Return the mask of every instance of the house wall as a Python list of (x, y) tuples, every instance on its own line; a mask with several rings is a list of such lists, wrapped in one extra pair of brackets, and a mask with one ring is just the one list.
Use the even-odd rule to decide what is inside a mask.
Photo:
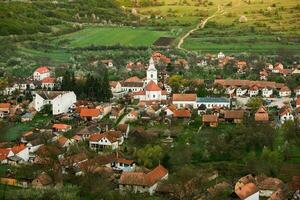
[(25, 148), (25, 149), (16, 154), (18, 156), (24, 160), (26, 163), (29, 159), (29, 152), (28, 148)]
[(34, 100), (34, 107), (36, 111), (41, 111), (44, 105), (44, 100), (40, 95), (36, 94)]
[(259, 200), (259, 192), (256, 192), (256, 193), (244, 199), (245, 200)]
[(62, 95), (57, 96), (54, 100), (53, 98), (52, 105), (53, 106), (52, 111), (53, 115), (59, 115), (57, 114), (67, 113), (69, 109), (76, 101), (76, 96), (74, 92), (69, 92)]
[(48, 72), (41, 74), (38, 72), (34, 72), (33, 76), (34, 78), (34, 80), (36, 80), (40, 81), (47, 77), (50, 77), (50, 72)]
[(230, 103), (228, 102), (197, 102), (197, 107), (198, 107), (203, 104), (207, 107), (206, 108), (210, 109), (216, 106), (221, 107), (225, 107), (230, 108)]
[(197, 104), (196, 105), (196, 101), (173, 101), (172, 103), (178, 108), (183, 108), (187, 106), (193, 106), (191, 107), (196, 108)]
[(294, 120), (294, 117), (291, 113), (287, 113), (287, 114), (281, 116), (280, 119), (280, 120), (283, 125), (286, 121), (293, 120)]

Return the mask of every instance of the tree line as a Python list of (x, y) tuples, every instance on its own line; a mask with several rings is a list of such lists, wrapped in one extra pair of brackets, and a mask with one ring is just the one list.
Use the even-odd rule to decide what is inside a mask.
[(110, 88), (107, 69), (104, 69), (101, 78), (100, 76), (96, 76), (92, 74), (88, 74), (86, 78), (82, 80), (76, 79), (73, 71), (69, 70), (66, 71), (63, 76), (63, 80), (62, 82), (61, 89), (67, 91), (73, 91), (77, 95), (78, 99), (85, 99), (95, 101), (104, 102), (108, 102), (112, 96), (112, 93)]

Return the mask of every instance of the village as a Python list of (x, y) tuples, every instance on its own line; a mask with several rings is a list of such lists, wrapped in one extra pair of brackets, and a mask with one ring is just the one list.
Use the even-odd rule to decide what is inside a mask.
[[(172, 59), (159, 52), (152, 52), (147, 63), (129, 61), (125, 67), (128, 72), (137, 71), (145, 71), (146, 77), (132, 76), (122, 80), (109, 80), (111, 98), (105, 102), (93, 101), (79, 97), (74, 90), (64, 90), (64, 76), (57, 77), (50, 66), (38, 66), (29, 78), (16, 78), (3, 90), (0, 105), (0, 118), (9, 128), (26, 126), (26, 132), (21, 128), (16, 128), (16, 133), (10, 141), (6, 140), (0, 143), (0, 152), (1, 166), (5, 171), (1, 175), (1, 184), (20, 187), (47, 188), (62, 185), (68, 181), (66, 177), (82, 177), (88, 174), (100, 174), (105, 181), (114, 183), (113, 188), (121, 193), (141, 193), (147, 195), (157, 195), (177, 199), (189, 199), (199, 181), (208, 185), (205, 190), (197, 195), (197, 199), (217, 199), (214, 195), (231, 191), (229, 196), (236, 199), (247, 200), (269, 199), (268, 200), (300, 199), (300, 171), (284, 180), (277, 177), (275, 173), (258, 174), (250, 170), (241, 170), (241, 176), (231, 182), (222, 179), (222, 172), (214, 168), (196, 174), (179, 184), (168, 182), (181, 172), (168, 168), (169, 159), (177, 158), (171, 157), (164, 152), (197, 146), (197, 138), (204, 137), (201, 146), (205, 146), (205, 137), (211, 137), (206, 145), (213, 144), (213, 137), (207, 134), (225, 133), (244, 128), (246, 134), (253, 134), (249, 130), (272, 134), (276, 130), (289, 129), (289, 143), (299, 141), (300, 103), (300, 85), (290, 89), (286, 83), (273, 81), (270, 77), (288, 77), (300, 75), (300, 64), (287, 67), (280, 63), (265, 63), (265, 67), (256, 71), (259, 80), (225, 78), (217, 75), (214, 80), (192, 79), (185, 84), (177, 80), (177, 76), (160, 67), (174, 65), (187, 71), (191, 68), (185, 59)], [(246, 62), (221, 53), (206, 56), (196, 62), (199, 68), (206, 68), (209, 62), (215, 62), (221, 69), (229, 62), (233, 62), (236, 73), (241, 76), (255, 68)], [(275, 151), (275, 144), (285, 136), (268, 135), (266, 136), (255, 136), (251, 141), (260, 140), (257, 145), (262, 152)], [(199, 159), (203, 162), (212, 161), (215, 154), (223, 155), (221, 145), (214, 151), (204, 149), (201, 159), (195, 151), (192, 160)], [(18, 170), (24, 167), (32, 172), (29, 177), (18, 177)], [(99, 61), (109, 70), (115, 68), (112, 59)], [(241, 152), (255, 151), (255, 149), (244, 147)], [(284, 149), (284, 142), (278, 146)], [(2, 134), (1, 138), (11, 138)], [(275, 141), (268, 146), (270, 140)], [(184, 168), (185, 164), (177, 166)]]

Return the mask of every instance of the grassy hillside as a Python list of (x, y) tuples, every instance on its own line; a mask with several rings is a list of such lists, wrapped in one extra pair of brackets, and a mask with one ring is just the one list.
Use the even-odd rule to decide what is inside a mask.
[[(129, 4), (123, 1), (124, 5), (134, 7), (137, 11), (138, 15), (146, 17), (151, 17), (155, 16), (155, 22), (161, 25), (169, 24), (174, 25), (178, 24), (188, 26), (195, 26), (196, 22), (212, 15), (220, 6), (224, 12), (222, 15), (217, 15), (215, 18), (211, 19), (205, 28), (194, 33), (185, 42), (183, 47), (190, 50), (201, 52), (215, 52), (222, 51), (236, 53), (243, 51), (265, 53), (275, 53), (284, 48), (295, 50), (298, 54), (300, 51), (300, 20), (300, 2), (297, 0), (227, 0), (203, 0), (199, 1), (193, 0), (159, 0), (154, 3), (145, 3), (135, 4)], [(245, 19), (240, 22), (241, 17)]]
[(66, 27), (73, 27), (75, 23), (125, 23), (130, 22), (129, 16), (125, 14), (118, 4), (115, 0), (103, 0), (99, 1), (95, 0), (91, 0), (87, 1), (83, 0), (78, 0), (70, 2), (65, 0), (55, 1), (42, 0), (40, 1), (6, 2), (0, 2), (0, 36), (14, 34), (18, 35), (25, 34), (31, 34), (39, 32), (48, 33), (60, 31), (62, 27), (58, 25), (64, 24)]
[(151, 46), (153, 42), (162, 36), (167, 36), (170, 34), (166, 31), (159, 31), (147, 28), (142, 28), (120, 27), (90, 27), (92, 28), (87, 28), (77, 32), (61, 36), (53, 42), (64, 43), (61, 41), (65, 41), (67, 47), (85, 47), (93, 45), (97, 46), (110, 46), (119, 44), (125, 46)]

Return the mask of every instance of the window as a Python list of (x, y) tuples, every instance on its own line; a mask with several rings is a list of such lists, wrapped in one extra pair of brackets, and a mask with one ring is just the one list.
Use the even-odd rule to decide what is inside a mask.
[(153, 78), (153, 74), (151, 74), (151, 78)]

